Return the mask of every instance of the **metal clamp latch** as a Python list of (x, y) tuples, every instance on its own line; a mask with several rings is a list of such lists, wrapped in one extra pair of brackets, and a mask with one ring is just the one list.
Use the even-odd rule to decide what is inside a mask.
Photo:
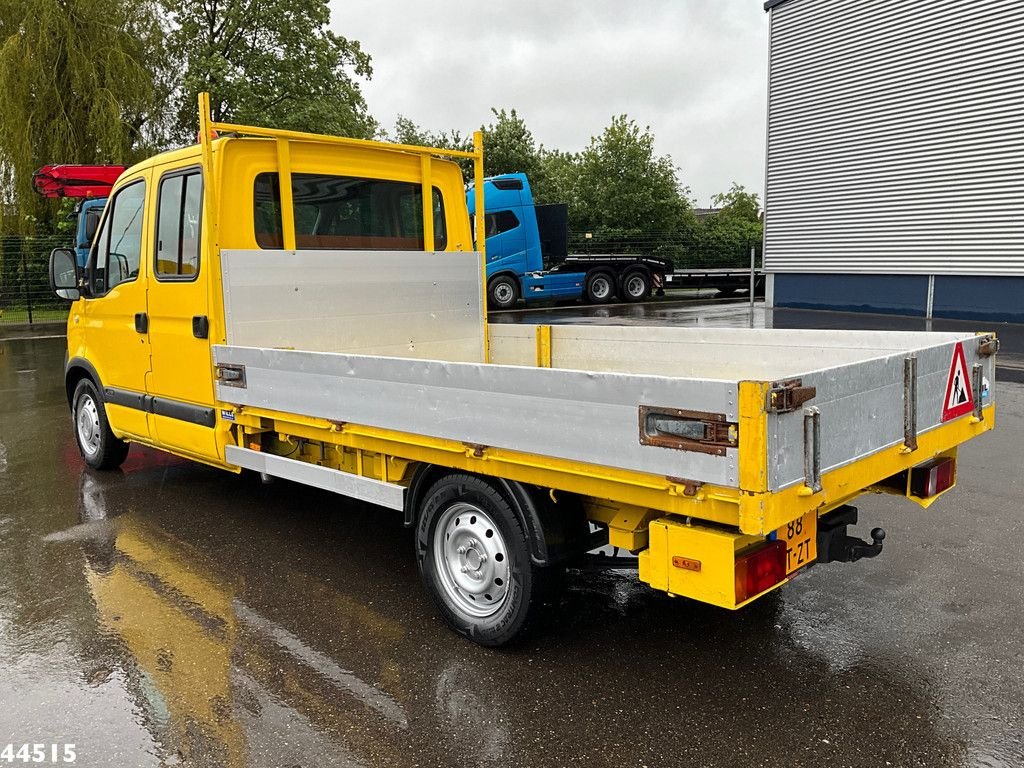
[(1000, 341), (993, 335), (986, 335), (979, 338), (980, 343), (977, 352), (978, 356), (985, 357), (992, 356), (998, 352), (1000, 347)]
[(816, 388), (812, 386), (803, 386), (800, 378), (773, 384), (767, 395), (766, 410), (771, 413), (784, 413), (794, 411), (816, 396)]
[(242, 388), (246, 388), (245, 365), (226, 364), (216, 365), (215, 372), (217, 381), (223, 385), (228, 386)]

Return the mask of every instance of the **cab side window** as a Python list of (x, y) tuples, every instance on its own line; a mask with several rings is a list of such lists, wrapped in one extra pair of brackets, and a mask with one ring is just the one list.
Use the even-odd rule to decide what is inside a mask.
[(137, 278), (141, 261), (145, 188), (144, 181), (137, 181), (119, 190), (107, 204), (107, 214), (104, 218), (103, 228), (96, 240), (96, 256), (92, 279), (95, 294), (103, 294), (120, 284)]
[(196, 169), (184, 173), (172, 172), (161, 179), (158, 192), (158, 204), (155, 273), (158, 280), (192, 280), (199, 272), (202, 187), (201, 173)]
[(510, 210), (504, 210), (496, 213), (485, 213), (486, 238), (488, 238), (511, 230), (519, 226), (520, 222), (514, 212)]
[[(416, 183), (329, 175), (293, 173), (291, 177), (296, 244), (299, 249), (357, 249), (424, 250), (422, 186)], [(254, 211), (255, 239), (260, 248), (282, 249), (281, 202), (278, 173), (260, 173), (254, 181)], [(444, 207), (440, 190), (435, 187), (432, 191), (432, 211), (434, 226), (433, 250), (443, 251), (447, 243)]]

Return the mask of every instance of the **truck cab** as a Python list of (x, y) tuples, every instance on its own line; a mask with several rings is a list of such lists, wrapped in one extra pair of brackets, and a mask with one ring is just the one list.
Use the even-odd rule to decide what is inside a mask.
[(106, 202), (106, 197), (86, 199), (77, 205), (74, 213), (76, 222), (75, 229), (75, 249), (77, 265), (84, 269), (87, 263), (92, 241), (98, 229), (101, 216)]
[[(545, 269), (545, 255), (550, 260), (553, 254), (545, 253), (544, 244), (550, 245), (554, 234), (540, 232), (537, 209), (555, 206), (535, 206), (529, 182), (525, 174), (515, 173), (487, 178), (484, 184), (485, 206), (485, 228), (487, 240), (487, 275), (489, 279), (505, 271), (518, 275)], [(467, 205), (471, 216), (475, 216), (475, 198), (472, 187), (467, 195)], [(565, 256), (564, 247), (560, 255)]]

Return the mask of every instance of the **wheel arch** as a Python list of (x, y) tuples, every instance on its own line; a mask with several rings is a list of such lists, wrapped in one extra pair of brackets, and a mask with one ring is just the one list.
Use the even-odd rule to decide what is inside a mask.
[(501, 277), (509, 277), (517, 284), (521, 295), (522, 286), (522, 282), (519, 274), (512, 270), (508, 269), (503, 269), (490, 276), (487, 279), (488, 292), (492, 283), (497, 279)]
[(83, 358), (75, 357), (69, 359), (65, 367), (65, 387), (67, 400), (69, 407), (73, 407), (73, 399), (75, 390), (81, 380), (85, 378), (90, 378), (101, 394), (103, 389), (99, 375), (93, 365)]
[(586, 532), (586, 519), (581, 500), (573, 494), (559, 494), (555, 503), (549, 490), (511, 480), (483, 475), (464, 470), (424, 464), (416, 468), (406, 495), (404, 510), (404, 523), (408, 528), (416, 525), (420, 505), (428, 489), (447, 474), (466, 474), (474, 476), (490, 484), (506, 499), (528, 534), (531, 558), (536, 565), (543, 566), (569, 559), (580, 551), (579, 547)]

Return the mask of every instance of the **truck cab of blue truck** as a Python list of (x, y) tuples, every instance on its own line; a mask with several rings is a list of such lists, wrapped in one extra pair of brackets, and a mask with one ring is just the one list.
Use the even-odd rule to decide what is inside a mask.
[[(487, 178), (484, 182), (488, 291), (488, 306), (493, 309), (510, 309), (521, 299), (526, 301), (583, 299), (594, 304), (608, 303), (617, 297), (626, 302), (645, 301), (655, 291), (662, 292), (666, 275), (673, 271), (670, 260), (637, 254), (568, 254), (568, 207), (564, 204), (535, 205), (528, 177), (522, 173), (510, 173)], [(470, 215), (475, 217), (475, 196), (471, 185), (466, 197)]]

